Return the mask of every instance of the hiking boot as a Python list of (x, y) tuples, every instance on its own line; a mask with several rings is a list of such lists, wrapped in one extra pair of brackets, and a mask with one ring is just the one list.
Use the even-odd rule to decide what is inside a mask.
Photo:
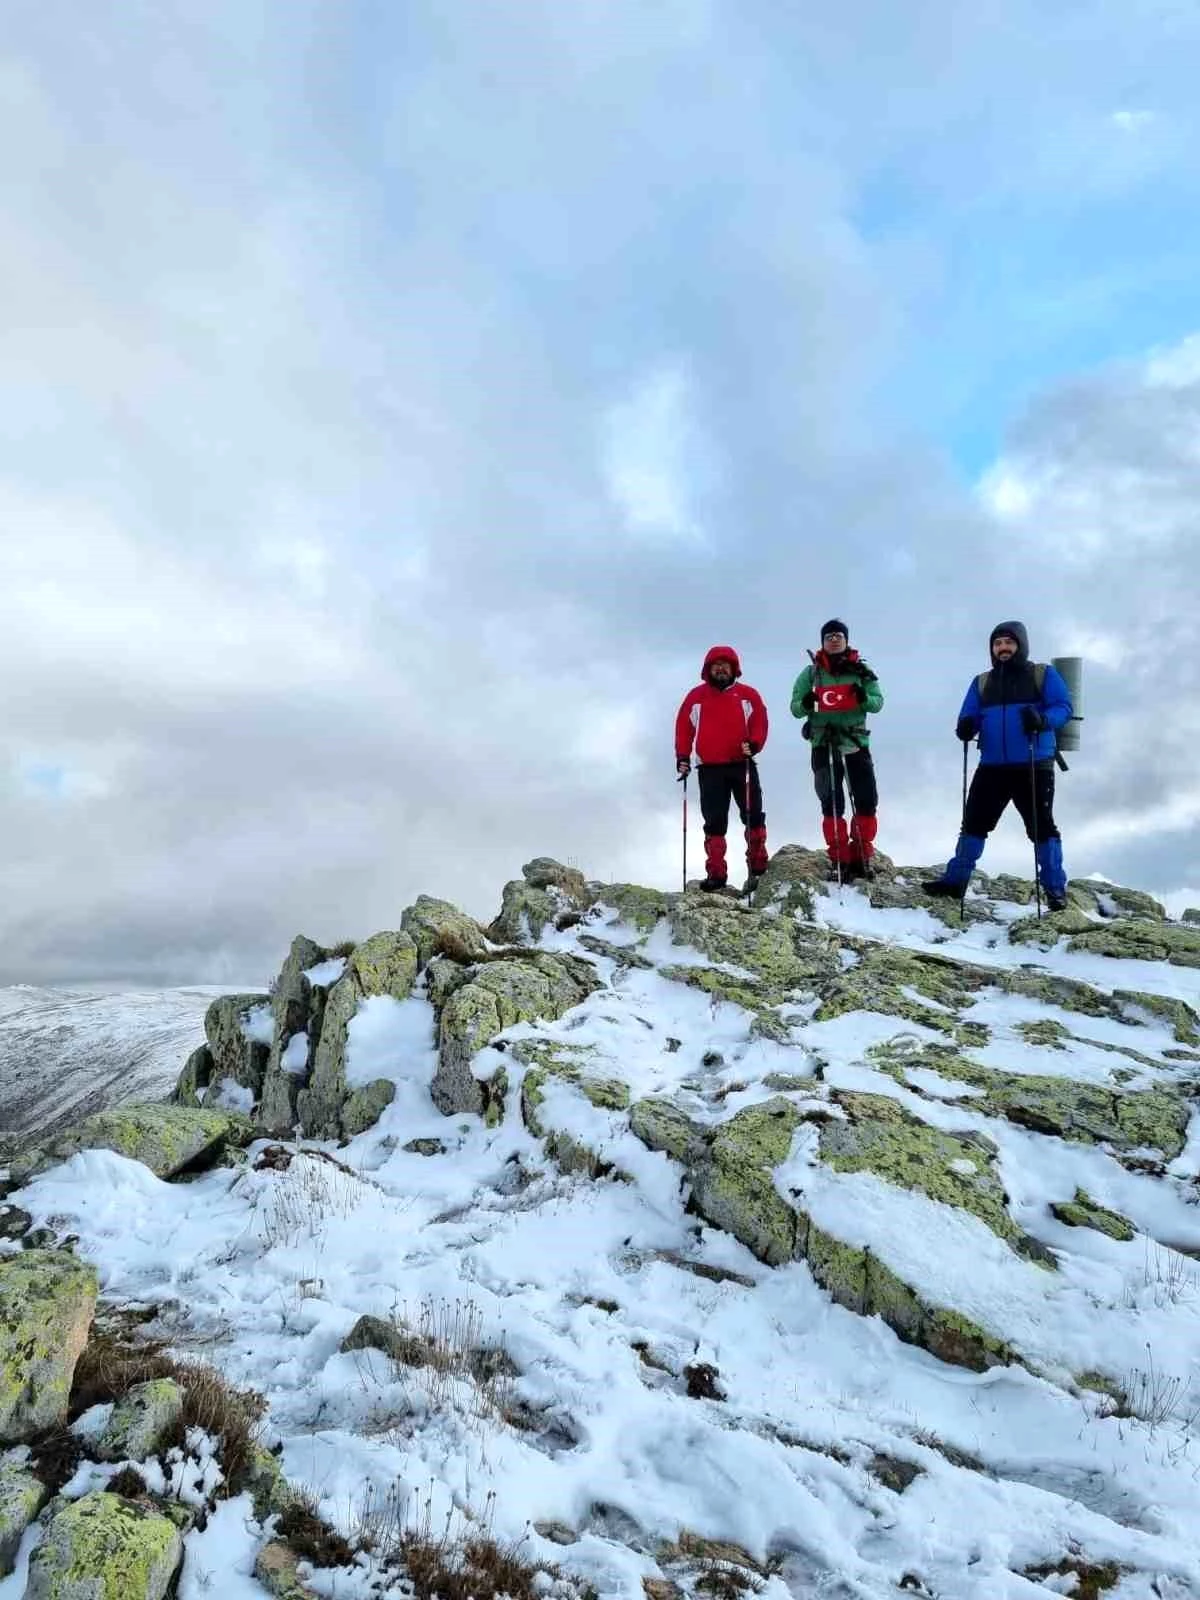
[(1068, 907), (1068, 900), (1065, 893), (1059, 893), (1046, 890), (1046, 900), (1049, 911), (1053, 913), (1065, 911)]
[(751, 896), (757, 888), (761, 879), (761, 874), (750, 872), (747, 877), (741, 893), (747, 897)]
[(705, 892), (718, 892), (724, 890), (727, 885), (727, 877), (716, 877), (709, 875), (700, 882), (700, 889)]
[(960, 901), (965, 899), (966, 885), (944, 878), (926, 881), (921, 886), (924, 892), (931, 897), (956, 899)]

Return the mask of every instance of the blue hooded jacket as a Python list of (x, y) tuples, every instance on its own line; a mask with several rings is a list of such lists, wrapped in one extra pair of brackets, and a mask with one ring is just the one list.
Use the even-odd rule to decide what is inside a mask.
[[(994, 627), (989, 640), (989, 656), (996, 637), (1005, 633), (1018, 641), (1018, 651), (1007, 663), (992, 662), (984, 694), (980, 693), (978, 678), (973, 679), (961, 706), (960, 717), (972, 719), (977, 726), (981, 765), (1028, 763), (1032, 749), (1034, 761), (1052, 761), (1056, 750), (1055, 734), (1074, 714), (1065, 680), (1052, 665), (1046, 664), (1040, 692), (1029, 656), (1028, 635), (1023, 623), (1009, 620)], [(1047, 726), (1032, 736), (1024, 730), (1021, 713), (1025, 705), (1034, 705), (1041, 713)]]

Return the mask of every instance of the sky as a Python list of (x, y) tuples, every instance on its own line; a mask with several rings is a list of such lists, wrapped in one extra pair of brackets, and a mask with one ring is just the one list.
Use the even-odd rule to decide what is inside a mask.
[[(299, 930), (326, 944), (391, 926), (421, 891), (491, 916), (504, 881), (539, 853), (578, 863), (590, 876), (675, 884), (682, 851), (670, 727), (710, 643), (732, 642), (774, 716), (761, 766), (772, 844), (819, 839), (806, 752), (786, 702), (826, 617), (843, 616), (887, 695), (875, 728), (882, 849), (904, 861), (944, 861), (957, 828), (961, 766), (952, 724), (997, 620), (1023, 618), (1037, 656), (1085, 655), (1084, 743), (1058, 793), (1067, 865), (1200, 903), (1200, 705), (1194, 687), (1200, 535), (1200, 156), (1200, 12), (1179, 0), (939, 0), (797, 5), (738, 0), (403, 0), (138, 0), (86, 18), (66, 0), (15, 1), (0, 44), (0, 541), (0, 672), (7, 692), (0, 724), (0, 982), (265, 982)], [(1011, 817), (990, 842), (985, 866), (1021, 868), (1029, 846)]]

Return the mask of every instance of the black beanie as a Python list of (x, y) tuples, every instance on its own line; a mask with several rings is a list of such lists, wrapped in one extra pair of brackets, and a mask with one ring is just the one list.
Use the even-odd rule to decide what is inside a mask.
[(821, 642), (830, 631), (843, 633), (849, 643), (849, 630), (844, 621), (833, 617), (822, 625), (821, 632)]

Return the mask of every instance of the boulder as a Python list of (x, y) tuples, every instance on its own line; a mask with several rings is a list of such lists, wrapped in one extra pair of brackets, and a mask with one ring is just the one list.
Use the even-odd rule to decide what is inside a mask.
[(168, 1179), (186, 1168), (214, 1163), (226, 1147), (244, 1145), (254, 1136), (249, 1120), (235, 1112), (162, 1103), (124, 1105), (97, 1114), (55, 1136), (47, 1145), (24, 1153), (12, 1166), (13, 1179), (20, 1183), (86, 1149), (109, 1149), (141, 1163), (161, 1178)]
[(117, 1402), (96, 1447), (98, 1458), (107, 1461), (142, 1461), (158, 1452), (176, 1428), (183, 1413), (184, 1392), (172, 1378), (160, 1378), (134, 1385)]
[(521, 879), (509, 882), (504, 888), (501, 911), (488, 930), (489, 937), (499, 943), (510, 944), (536, 943), (545, 928), (564, 914), (581, 913), (592, 903), (592, 894), (581, 872), (547, 857), (539, 857), (523, 866)]
[(182, 1560), (183, 1546), (179, 1529), (164, 1515), (114, 1494), (92, 1493), (65, 1505), (50, 1518), (43, 1540), (31, 1558), (25, 1600), (133, 1600), (165, 1600)]
[(438, 951), (444, 941), (470, 958), (482, 957), (488, 950), (488, 939), (481, 925), (449, 902), (423, 895), (401, 914), (401, 927), (415, 943), (419, 968), (423, 969)]
[(0, 1444), (19, 1442), (65, 1420), (75, 1366), (87, 1339), (99, 1291), (96, 1271), (67, 1252), (33, 1250), (0, 1259)]
[[(270, 1135), (284, 1135), (295, 1126), (298, 1091), (306, 1076), (311, 1056), (308, 1041), (319, 1034), (319, 1028), (312, 1028), (315, 990), (305, 972), (327, 959), (327, 951), (302, 934), (293, 940), (289, 953), (273, 986), (271, 995), (272, 1039), (264, 1072), (259, 1113), (260, 1126)], [(292, 1042), (298, 1035), (304, 1038), (304, 1070), (295, 1072), (292, 1065), (296, 1049)]]
[(615, 909), (622, 921), (644, 933), (651, 932), (659, 920), (665, 917), (680, 896), (632, 884), (612, 884), (592, 883), (591, 888), (593, 901)]
[(214, 1066), (211, 1050), (207, 1044), (199, 1047), (189, 1055), (181, 1072), (172, 1096), (175, 1103), (183, 1106), (195, 1108), (203, 1104), (205, 1094), (212, 1081)]
[(37, 1477), (19, 1461), (0, 1461), (0, 1579), (12, 1572), (24, 1532), (38, 1516), (49, 1497), (49, 1492)]
[(331, 987), (324, 1008), (308, 1081), (297, 1097), (297, 1115), (309, 1137), (337, 1137), (372, 1125), (371, 1107), (377, 1116), (391, 1099), (378, 1081), (366, 1091), (358, 1092), (350, 1112), (350, 1126), (343, 1119), (352, 1094), (347, 1084), (345, 1056), (350, 1023), (363, 999), (381, 995), (404, 1001), (410, 994), (418, 971), (419, 946), (406, 930), (377, 933), (356, 947), (341, 978)]
[(284, 1540), (276, 1539), (264, 1545), (255, 1559), (254, 1575), (268, 1593), (278, 1600), (317, 1600), (316, 1592), (298, 1577), (300, 1558)]
[(558, 1019), (601, 985), (591, 963), (566, 955), (541, 954), (527, 959), (512, 958), (486, 964), (475, 973), (470, 982), (451, 995), (439, 1018), (439, 1062), (430, 1091), (436, 1104), (447, 1116), (463, 1112), (483, 1113), (488, 1099), (483, 1084), (471, 1074), (471, 1064), (475, 1054), (506, 1028), (520, 1022)]
[(263, 993), (222, 996), (212, 1002), (205, 1015), (205, 1034), (212, 1061), (212, 1077), (219, 1083), (228, 1078), (251, 1090), (257, 1098), (260, 1092), (269, 1053), (269, 1039), (251, 1037), (247, 1032), (257, 1014), (269, 1007), (268, 997)]

